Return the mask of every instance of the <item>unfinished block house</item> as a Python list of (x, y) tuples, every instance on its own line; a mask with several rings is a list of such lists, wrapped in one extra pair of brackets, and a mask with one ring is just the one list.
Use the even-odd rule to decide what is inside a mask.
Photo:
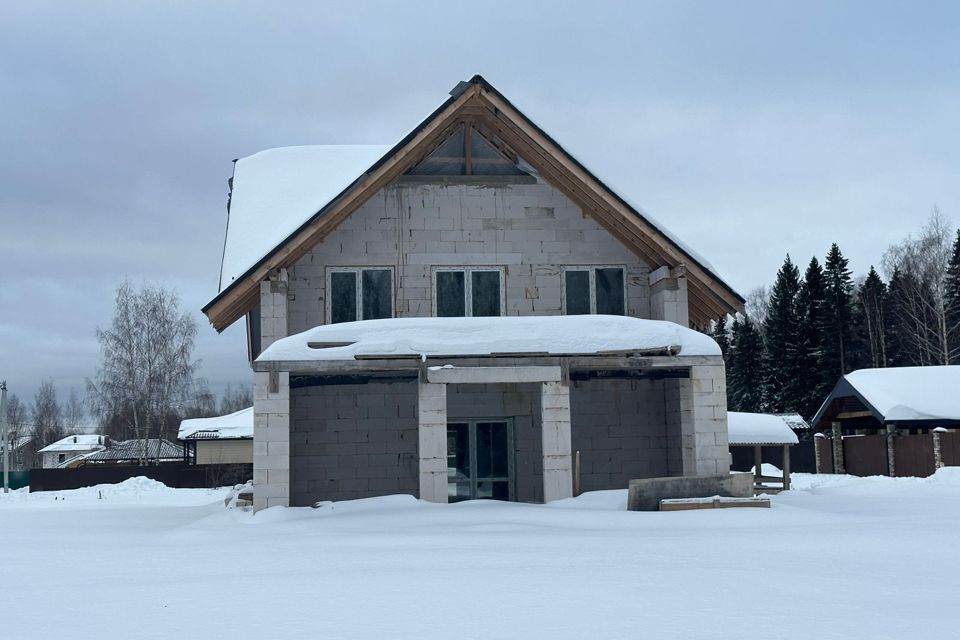
[(219, 293), (203, 310), (218, 331), (245, 317), (254, 382), (254, 499), (256, 508), (403, 493), (438, 502), (478, 498), (549, 502), (581, 491), (624, 487), (634, 478), (726, 472), (728, 467), (724, 365), (715, 342), (689, 328), (741, 309), (743, 299), (721, 280), (710, 265), (597, 178), (486, 81), (478, 76), (457, 85), (446, 101), (393, 147), (329, 146), (272, 149), (238, 160), (234, 168)]

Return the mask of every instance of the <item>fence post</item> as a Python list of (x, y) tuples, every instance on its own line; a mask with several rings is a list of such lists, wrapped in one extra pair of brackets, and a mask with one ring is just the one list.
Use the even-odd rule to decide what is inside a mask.
[(815, 470), (816, 474), (822, 474), (822, 463), (821, 458), (820, 447), (819, 443), (825, 436), (824, 434), (819, 432), (814, 435), (813, 444), (814, 442), (815, 466)]
[(886, 442), (888, 462), (888, 475), (891, 477), (895, 477), (895, 460), (894, 455), (895, 451), (894, 446), (894, 439), (896, 432), (896, 426), (893, 424), (886, 424)]
[(937, 427), (932, 431), (933, 441), (934, 458), (935, 466), (935, 470), (943, 467), (943, 461), (941, 445), (941, 434), (946, 430), (942, 427)]
[(839, 474), (845, 474), (845, 469), (841, 426), (841, 422), (833, 422), (832, 424), (834, 468), (834, 473)]

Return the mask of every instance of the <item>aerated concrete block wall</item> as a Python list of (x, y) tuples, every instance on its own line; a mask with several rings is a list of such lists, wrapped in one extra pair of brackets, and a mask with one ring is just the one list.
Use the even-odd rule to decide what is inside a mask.
[(631, 479), (670, 475), (669, 464), (670, 449), (665, 418), (667, 409), (664, 381), (639, 380), (592, 379), (571, 383), (572, 449), (581, 451), (581, 487), (583, 491), (624, 488)]
[(325, 296), (327, 267), (381, 266), (394, 268), (396, 317), (426, 317), (432, 315), (432, 266), (501, 266), (505, 268), (505, 310), (507, 315), (559, 315), (562, 311), (561, 267), (577, 265), (622, 265), (626, 267), (628, 315), (650, 318), (649, 267), (553, 186), (542, 184), (454, 185), (395, 184), (385, 188), (355, 212), (289, 270), (289, 334), (327, 323)]
[(418, 494), (418, 473), (417, 382), (402, 382), (316, 386), (293, 389), (291, 395), (291, 505), (307, 506), (321, 500), (343, 500), (390, 494)]
[[(254, 508), (258, 510), (272, 506), (288, 506), (290, 495), (290, 411), (289, 375), (286, 371), (275, 374), (264, 372), (254, 372), (254, 439), (253, 450), (254, 472)], [(271, 374), (276, 377), (271, 381)]]

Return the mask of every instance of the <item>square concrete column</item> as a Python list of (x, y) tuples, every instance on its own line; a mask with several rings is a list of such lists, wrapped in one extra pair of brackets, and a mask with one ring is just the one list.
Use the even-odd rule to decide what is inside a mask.
[(681, 266), (671, 269), (667, 266), (663, 266), (651, 272), (649, 276), (650, 296), (650, 311), (652, 319), (671, 321), (685, 327), (689, 327), (689, 317), (687, 283), (685, 275), (685, 268)]
[(573, 492), (572, 483), (570, 396), (569, 386), (559, 382), (543, 382), (541, 390), (542, 435), (543, 475), (544, 488), (543, 498), (545, 502), (572, 497)]
[(261, 351), (267, 349), (273, 342), (288, 336), (288, 284), (286, 270), (281, 270), (277, 275), (260, 283), (260, 329)]
[(290, 400), (288, 372), (254, 372), (254, 448), (253, 452), (254, 482), (254, 511), (273, 506), (289, 506), (290, 484)]
[[(692, 428), (684, 428), (684, 435), (692, 434), (693, 454), (693, 473), (698, 474), (729, 473), (730, 457), (728, 439), (725, 370), (722, 358), (717, 355), (715, 364), (698, 365), (690, 367), (690, 377), (691, 401), (689, 418), (692, 422)], [(684, 474), (690, 473), (685, 464)]]
[(418, 386), (418, 445), (419, 467), (419, 499), (443, 504), (448, 501), (447, 454), (447, 403), (446, 384), (436, 383), (420, 382)]

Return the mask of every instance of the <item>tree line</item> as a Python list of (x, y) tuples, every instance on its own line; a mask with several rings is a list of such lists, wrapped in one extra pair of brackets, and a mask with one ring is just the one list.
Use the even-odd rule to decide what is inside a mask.
[(193, 345), (197, 327), (192, 317), (182, 310), (176, 293), (159, 286), (143, 285), (138, 287), (126, 280), (117, 287), (114, 312), (110, 325), (96, 330), (101, 353), (99, 366), (94, 376), (88, 379), (84, 395), (71, 388), (66, 402), (60, 403), (53, 380), (43, 380), (31, 404), (22, 401), (14, 392), (8, 395), (6, 413), (11, 442), (29, 435), (36, 450), (65, 437), (84, 432), (92, 420), (97, 423), (99, 432), (116, 440), (159, 438), (175, 440), (181, 419), (221, 415), (252, 406), (252, 391), (249, 386), (228, 384), (219, 400), (210, 390), (206, 380), (196, 375), (200, 362), (193, 360)]
[(936, 207), (922, 230), (889, 247), (879, 262), (884, 275), (872, 265), (865, 276), (855, 281), (839, 245), (833, 243), (821, 263), (814, 255), (802, 273), (788, 253), (770, 289), (763, 287), (748, 294), (745, 313), (717, 321), (709, 331), (721, 347), (727, 369), (728, 405), (731, 410), (753, 412), (797, 412), (810, 420), (841, 376), (859, 368), (960, 364), (960, 230), (954, 229)]

